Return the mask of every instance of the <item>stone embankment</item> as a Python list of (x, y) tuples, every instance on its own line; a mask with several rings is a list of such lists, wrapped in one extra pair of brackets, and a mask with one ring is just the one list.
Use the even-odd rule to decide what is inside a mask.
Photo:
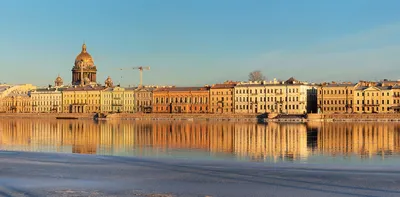
[(77, 119), (92, 119), (94, 118), (94, 114), (90, 114), (74, 113), (0, 113), (0, 118), (19, 118), (44, 119), (50, 119), (63, 118), (70, 119), (74, 118)]
[(229, 121), (252, 122), (263, 122), (267, 121), (266, 115), (250, 114), (160, 114), (155, 113), (147, 114), (138, 113), (132, 114), (128, 114), (120, 113), (118, 114), (111, 114), (107, 115), (105, 119), (108, 120), (116, 119), (123, 120), (172, 120), (177, 121), (181, 120), (190, 121), (194, 120), (211, 121)]
[(336, 122), (340, 121), (344, 122), (348, 121), (355, 122), (376, 121), (383, 122), (400, 121), (400, 114), (394, 113), (390, 113), (386, 114), (308, 114), (307, 116), (307, 120), (310, 121), (321, 121), (332, 122), (336, 121)]
[[(137, 113), (117, 113), (115, 114), (109, 114), (102, 118), (97, 118), (100, 120), (157, 120), (180, 121), (191, 121), (195, 120), (206, 121), (224, 121), (247, 122), (310, 122), (308, 121), (317, 122), (350, 121), (350, 122), (369, 121), (389, 122), (390, 121), (400, 121), (400, 114), (326, 114), (309, 114), (305, 117), (297, 116), (270, 114), (268, 116), (256, 114), (163, 114), (153, 113), (149, 114)], [(95, 119), (96, 114), (68, 113), (0, 113), (0, 118), (14, 118), (47, 119)]]

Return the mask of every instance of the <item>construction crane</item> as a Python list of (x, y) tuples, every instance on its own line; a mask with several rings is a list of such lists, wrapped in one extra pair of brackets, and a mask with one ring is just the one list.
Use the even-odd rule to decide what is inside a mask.
[(126, 70), (131, 69), (135, 70), (133, 69), (138, 69), (140, 73), (140, 82), (139, 86), (141, 87), (142, 86), (143, 70), (150, 70), (150, 66), (138, 66), (140, 67), (135, 67), (121, 68), (118, 70)]

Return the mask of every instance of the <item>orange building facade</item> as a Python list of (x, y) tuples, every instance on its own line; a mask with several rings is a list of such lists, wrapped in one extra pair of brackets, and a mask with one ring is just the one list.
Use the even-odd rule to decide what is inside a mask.
[(170, 88), (158, 88), (153, 91), (153, 113), (209, 113), (209, 87), (172, 87)]

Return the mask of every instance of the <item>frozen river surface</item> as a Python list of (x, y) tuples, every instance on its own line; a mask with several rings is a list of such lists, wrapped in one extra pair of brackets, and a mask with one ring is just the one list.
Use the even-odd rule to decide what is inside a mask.
[(192, 160), (142, 158), (71, 154), (15, 152), (1, 151), (0, 156), (0, 196), (138, 196), (169, 197), (176, 196), (211, 197), (222, 196), (235, 197), (252, 196), (354, 196), (400, 196), (400, 167), (387, 165), (382, 167), (371, 165), (360, 167), (352, 165), (335, 165), (283, 163), (278, 164), (268, 163), (262, 163)]

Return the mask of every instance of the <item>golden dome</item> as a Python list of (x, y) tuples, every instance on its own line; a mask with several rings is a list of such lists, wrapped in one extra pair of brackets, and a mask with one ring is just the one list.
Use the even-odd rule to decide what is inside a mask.
[(82, 46), (82, 50), (80, 54), (76, 57), (75, 64), (76, 67), (80, 67), (81, 63), (83, 63), (83, 66), (86, 67), (94, 67), (94, 62), (92, 56), (87, 52), (86, 48), (86, 44), (84, 43)]
[(113, 86), (113, 82), (111, 78), (110, 77), (109, 75), (108, 77), (105, 81), (106, 88), (107, 87), (112, 87)]
[(60, 76), (59, 74), (55, 81), (56, 83), (60, 83), (61, 82), (62, 84), (63, 80)]

